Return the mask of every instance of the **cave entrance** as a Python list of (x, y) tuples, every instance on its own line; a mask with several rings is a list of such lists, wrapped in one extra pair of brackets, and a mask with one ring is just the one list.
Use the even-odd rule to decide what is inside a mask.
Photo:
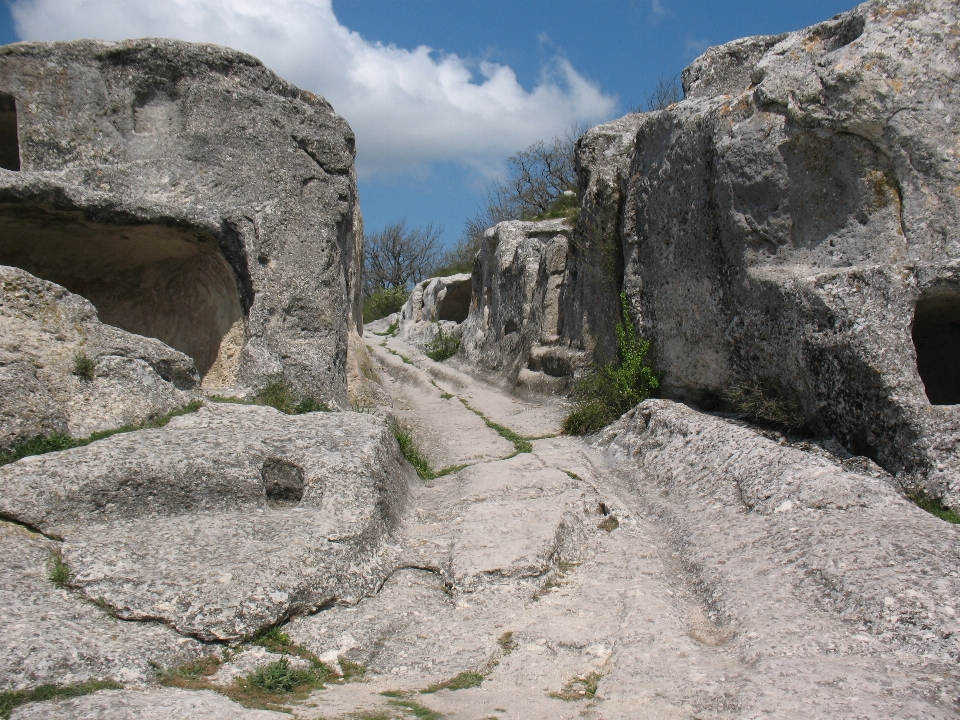
[(216, 239), (199, 231), (156, 224), (116, 225), (86, 221), (79, 212), (63, 211), (28, 203), (0, 203), (0, 264), (19, 267), (36, 276), (61, 285), (95, 304), (101, 321), (132, 333), (155, 338), (193, 358), (206, 387), (223, 387), (234, 382), (243, 336), (243, 316), (234, 273), (222, 254)]
[(444, 295), (439, 301), (437, 310), (438, 320), (447, 320), (462, 323), (468, 317), (472, 294), (472, 278), (456, 283), (452, 283), (448, 286)]
[(917, 356), (918, 370), (930, 402), (935, 405), (960, 405), (960, 292), (947, 293), (939, 292), (921, 297), (916, 306), (912, 334)]
[(0, 92), (0, 168), (16, 171), (20, 171), (20, 158), (18, 134), (16, 102), (14, 96)]

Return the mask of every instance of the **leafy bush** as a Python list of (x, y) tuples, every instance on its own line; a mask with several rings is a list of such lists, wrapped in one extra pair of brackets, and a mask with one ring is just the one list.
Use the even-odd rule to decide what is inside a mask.
[(440, 362), (456, 355), (459, 350), (461, 339), (459, 335), (445, 333), (442, 327), (439, 327), (437, 336), (425, 345), (425, 354), (431, 359), (435, 361)]
[(382, 318), (401, 310), (409, 295), (405, 287), (399, 286), (378, 290), (372, 293), (365, 301), (362, 308), (363, 322), (368, 323)]
[(73, 366), (72, 373), (83, 380), (90, 381), (94, 378), (95, 370), (95, 365), (93, 360), (87, 356), (85, 352), (81, 350), (76, 353), (73, 358)]
[(616, 330), (618, 342), (618, 362), (604, 367), (580, 380), (575, 387), (573, 395), (578, 405), (563, 421), (563, 431), (568, 434), (583, 435), (595, 432), (616, 420), (624, 413), (650, 396), (659, 385), (659, 378), (646, 359), (650, 343), (638, 336), (630, 316), (626, 294), (621, 292), (622, 322), (618, 324)]

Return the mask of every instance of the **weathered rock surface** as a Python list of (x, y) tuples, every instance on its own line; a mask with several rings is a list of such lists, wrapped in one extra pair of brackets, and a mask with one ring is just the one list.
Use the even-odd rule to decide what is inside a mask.
[(174, 419), (164, 428), (117, 435), (82, 448), (23, 459), (0, 470), (0, 515), (62, 540), (61, 551), (71, 572), (70, 587), (109, 606), (120, 619), (162, 620), (184, 634), (207, 640), (236, 640), (287, 618), (335, 602), (354, 602), (375, 591), (386, 576), (394, 553), (391, 543), (407, 493), (407, 476), (394, 438), (380, 418), (356, 413), (314, 413), (290, 417), (266, 407), (216, 404)]
[(51, 553), (58, 552), (60, 544), (11, 523), (0, 522), (0, 624), (5, 630), (0, 636), (0, 691), (25, 689), (45, 684), (71, 684), (106, 678), (122, 683), (143, 684), (154, 680), (155, 668), (179, 665), (208, 652), (200, 642), (177, 634), (173, 629), (158, 623), (126, 623), (120, 621), (73, 591), (56, 587), (48, 578), (51, 566)]
[(290, 716), (285, 713), (248, 709), (212, 691), (189, 691), (172, 688), (164, 688), (145, 691), (110, 690), (79, 698), (50, 703), (41, 703), (22, 707), (15, 710), (11, 719), (22, 720), (128, 720), (133, 717), (142, 720), (282, 720)]
[(472, 291), (472, 276), (467, 273), (450, 276), (429, 278), (417, 284), (401, 310), (398, 319), (400, 336), (422, 350), (442, 331), (447, 334), (459, 334), (462, 328), (459, 326), (466, 320), (471, 307)]
[(325, 100), (287, 84), (252, 57), (223, 47), (159, 40), (119, 42), (20, 43), (0, 48), (0, 100), (14, 109), (18, 144), (2, 149), (7, 167), (0, 169), (0, 263), (17, 266), (91, 300), (103, 322), (158, 339), (192, 357), (207, 388), (256, 388), (279, 376), (299, 395), (345, 404), (348, 332), (359, 329), (359, 276), (362, 253), (362, 226), (355, 183), (353, 132)]
[(557, 344), (564, 329), (560, 312), (560, 299), (563, 289), (571, 227), (563, 220), (548, 220), (536, 222), (516, 221), (504, 222), (487, 231), (476, 260), (473, 278), (473, 299), (469, 316), (463, 326), (460, 356), (469, 366), (505, 379), (509, 384), (540, 391), (550, 391), (565, 388), (565, 378), (573, 374), (575, 354)]
[[(155, 339), (132, 334), (100, 322), (95, 309), (88, 301), (55, 284), (37, 278), (20, 269), (0, 266), (0, 447), (7, 447), (34, 437), (59, 433), (79, 437), (125, 425), (137, 424), (185, 405), (199, 393), (200, 379), (192, 359)], [(81, 353), (94, 363), (89, 378), (74, 373), (75, 357)]]
[(587, 298), (603, 308), (614, 307), (621, 278), (643, 335), (652, 341), (652, 357), (663, 374), (664, 395), (709, 406), (738, 386), (779, 386), (782, 396), (800, 405), (808, 427), (836, 437), (853, 452), (870, 456), (908, 487), (918, 482), (929, 493), (960, 507), (960, 328), (960, 119), (956, 82), (960, 68), (960, 20), (956, 3), (944, 0), (905, 3), (875, 1), (807, 30), (770, 38), (751, 38), (710, 50), (683, 73), (687, 99), (658, 112), (631, 116), (588, 132), (579, 147), (583, 209), (573, 246), (595, 237), (612, 254), (605, 301), (601, 282), (573, 293), (597, 256), (572, 253), (566, 283), (583, 325), (565, 324), (572, 347), (611, 347), (611, 329), (592, 317)]

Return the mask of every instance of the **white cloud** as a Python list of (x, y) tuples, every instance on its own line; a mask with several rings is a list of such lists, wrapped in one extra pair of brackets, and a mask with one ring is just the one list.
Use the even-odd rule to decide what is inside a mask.
[(14, 0), (11, 8), (18, 35), (24, 39), (57, 40), (88, 37), (112, 40), (141, 37), (166, 37), (231, 46), (256, 56), (277, 73), (301, 87), (324, 95), (351, 125), (358, 137), (358, 171), (365, 176), (417, 171), (429, 162), (454, 160), (478, 168), (493, 168), (499, 159), (541, 138), (553, 137), (576, 122), (590, 124), (608, 119), (617, 111), (617, 101), (577, 73), (568, 62), (558, 57), (544, 70), (536, 87), (529, 91), (522, 87), (509, 67), (485, 61), (472, 65), (454, 54), (440, 54), (425, 46), (410, 50), (371, 42), (338, 23), (329, 0)]

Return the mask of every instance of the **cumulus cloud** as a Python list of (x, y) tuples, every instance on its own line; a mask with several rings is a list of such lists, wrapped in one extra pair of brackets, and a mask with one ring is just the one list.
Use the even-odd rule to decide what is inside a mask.
[(558, 135), (575, 123), (590, 124), (606, 120), (617, 111), (617, 101), (586, 79), (560, 56), (545, 67), (535, 88), (525, 90), (510, 67), (490, 62), (472, 63), (456, 55), (439, 53), (426, 46), (408, 49), (371, 42), (337, 22), (330, 0), (66, 0), (14, 0), (11, 9), (19, 38), (45, 40), (92, 38), (112, 40), (140, 37), (165, 37), (230, 46), (257, 56), (285, 79), (326, 97), (355, 130), (358, 140), (358, 170), (364, 177), (418, 171), (433, 161), (458, 161), (479, 169), (493, 168), (499, 159), (539, 139)]

